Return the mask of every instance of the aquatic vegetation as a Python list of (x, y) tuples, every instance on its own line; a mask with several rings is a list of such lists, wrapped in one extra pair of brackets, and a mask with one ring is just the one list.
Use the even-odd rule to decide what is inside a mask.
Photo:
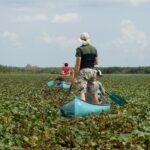
[(90, 115), (85, 117), (81, 117), (73, 119), (57, 116), (57, 112), (59, 108), (66, 100), (70, 100), (76, 92), (74, 87), (69, 95), (68, 89), (65, 89), (47, 86), (47, 81), (54, 79), (56, 76), (44, 75), (31, 75), (0, 75), (0, 145), (0, 149), (26, 149), (30, 148), (37, 149), (68, 149), (66, 148), (87, 149), (91, 148), (96, 149), (148, 149), (150, 146), (150, 100), (150, 76), (143, 75), (117, 76), (107, 75), (102, 78), (103, 85), (107, 88), (108, 91), (112, 91), (124, 97), (128, 102), (128, 104), (123, 106), (119, 106), (109, 99), (111, 103), (111, 110), (106, 113), (98, 115)]

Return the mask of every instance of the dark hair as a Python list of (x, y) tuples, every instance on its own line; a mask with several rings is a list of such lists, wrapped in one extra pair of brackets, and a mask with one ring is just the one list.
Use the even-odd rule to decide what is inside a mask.
[(64, 81), (64, 78), (60, 76), (59, 76), (55, 79), (59, 81)]
[(68, 66), (68, 63), (64, 63), (64, 66)]
[(100, 76), (100, 74), (101, 73), (97, 72), (97, 75)]
[(102, 75), (101, 70), (100, 72), (99, 68), (95, 68), (97, 72), (97, 75), (101, 77)]
[(99, 72), (101, 71), (97, 71), (97, 75), (100, 77), (102, 77), (102, 73)]

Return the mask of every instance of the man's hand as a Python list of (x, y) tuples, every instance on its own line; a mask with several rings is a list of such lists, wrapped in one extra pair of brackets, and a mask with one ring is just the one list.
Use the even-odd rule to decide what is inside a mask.
[(72, 84), (77, 84), (78, 82), (76, 78), (75, 77), (72, 81)]

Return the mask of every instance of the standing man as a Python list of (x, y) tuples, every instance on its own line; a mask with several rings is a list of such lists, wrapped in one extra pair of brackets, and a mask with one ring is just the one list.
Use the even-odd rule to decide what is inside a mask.
[(80, 98), (83, 100), (85, 100), (85, 93), (87, 92), (87, 88), (89, 93), (90, 92), (92, 96), (92, 102), (95, 104), (99, 104), (96, 88), (96, 78), (97, 72), (95, 68), (94, 70), (94, 66), (98, 64), (98, 56), (97, 51), (95, 47), (89, 44), (90, 38), (89, 34), (87, 33), (82, 33), (79, 40), (81, 41), (82, 45), (76, 49), (76, 58), (75, 71), (74, 78), (73, 82), (75, 83), (79, 83), (77, 85), (80, 91)]

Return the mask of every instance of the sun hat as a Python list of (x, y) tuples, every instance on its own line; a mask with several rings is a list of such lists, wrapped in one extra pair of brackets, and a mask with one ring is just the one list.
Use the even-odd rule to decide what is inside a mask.
[(79, 39), (79, 40), (83, 45), (87, 45), (89, 43), (90, 39), (90, 37), (88, 33), (87, 32), (83, 32), (85, 33), (82, 33)]

